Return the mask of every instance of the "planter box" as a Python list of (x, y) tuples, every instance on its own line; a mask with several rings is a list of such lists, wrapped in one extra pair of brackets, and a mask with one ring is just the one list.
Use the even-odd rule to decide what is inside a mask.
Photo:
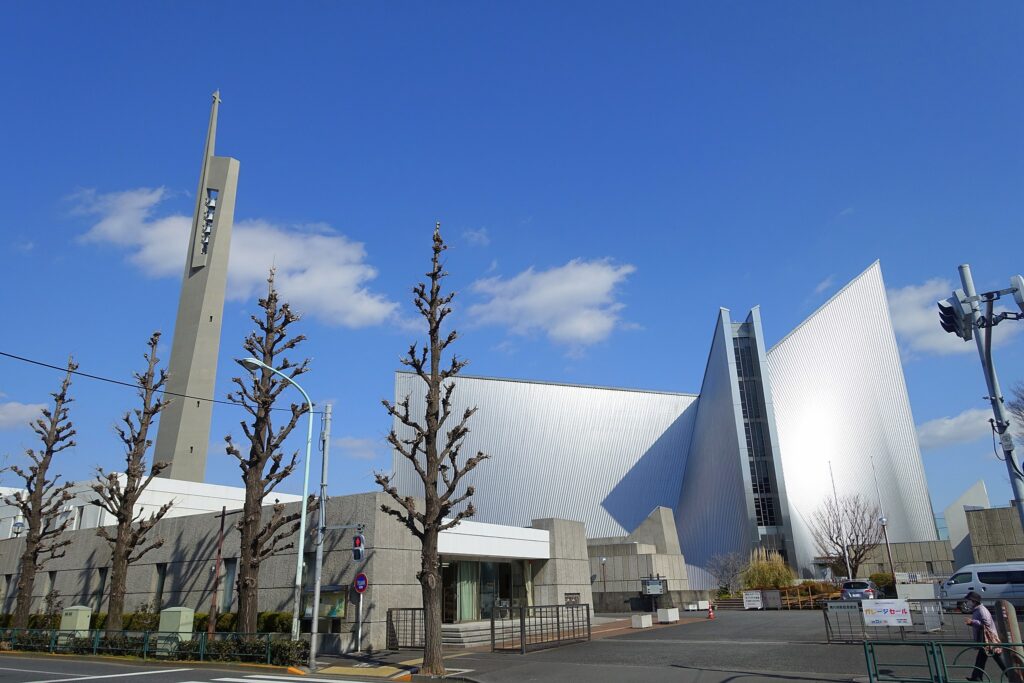
[(674, 623), (679, 621), (680, 617), (678, 608), (669, 608), (665, 609), (658, 609), (658, 619), (659, 623)]
[(638, 615), (632, 615), (631, 619), (632, 623), (632, 628), (649, 628), (653, 626), (652, 616), (649, 614), (640, 614)]

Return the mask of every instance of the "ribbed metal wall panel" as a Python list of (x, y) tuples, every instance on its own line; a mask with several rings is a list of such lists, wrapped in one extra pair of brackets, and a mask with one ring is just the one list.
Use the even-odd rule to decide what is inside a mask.
[[(554, 517), (585, 522), (590, 537), (629, 534), (657, 506), (675, 507), (679, 495), (687, 446), (690, 440), (696, 396), (473, 377), (457, 377), (452, 406), (457, 417), (470, 405), (479, 408), (468, 424), (470, 431), (462, 451), (464, 455), (483, 451), (491, 456), (463, 481), (476, 487), (477, 521), (523, 526), (535, 518)], [(416, 375), (396, 372), (396, 399), (409, 395), (414, 416), (424, 414), (425, 385)], [(403, 495), (422, 495), (422, 483), (405, 458), (394, 453), (396, 484)], [(395, 421), (395, 427), (404, 437), (410, 433)]]
[(708, 590), (718, 586), (704, 568), (712, 555), (734, 551), (746, 555), (758, 539), (747, 461), (746, 441), (740, 436), (743, 430), (732, 337), (732, 329), (728, 311), (721, 309), (715, 330), (699, 399), (681, 492), (676, 507), (676, 521), (691, 588)]
[(860, 494), (870, 501), (877, 500), (871, 464), (873, 458), (891, 541), (922, 541), (938, 539), (900, 358), (890, 317), (880, 265), (876, 262), (839, 292), (767, 353), (780, 453), (799, 567), (809, 572), (812, 558), (817, 554), (807, 522), (827, 497), (832, 496), (828, 464), (831, 460), (839, 495)]

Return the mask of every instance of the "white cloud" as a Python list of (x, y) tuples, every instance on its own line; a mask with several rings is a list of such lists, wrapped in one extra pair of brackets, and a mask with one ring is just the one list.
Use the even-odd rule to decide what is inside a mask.
[(10, 402), (0, 402), (0, 430), (14, 429), (27, 426), (29, 422), (40, 416), (40, 411), (45, 407), (44, 404), (26, 404), (12, 401)]
[[(922, 354), (978, 353), (974, 342), (965, 342), (954, 334), (945, 332), (939, 325), (937, 301), (950, 297), (955, 285), (949, 280), (934, 277), (923, 284), (888, 290), (887, 295), (894, 328), (905, 356), (911, 357)], [(993, 342), (996, 346), (1005, 343), (1020, 333), (1020, 325), (1001, 325), (994, 331)]]
[(630, 264), (616, 265), (607, 260), (587, 261), (576, 259), (562, 266), (539, 272), (531, 268), (508, 279), (495, 277), (478, 280), (472, 286), (473, 291), (488, 297), (488, 301), (470, 306), (468, 312), (478, 323), (504, 325), (517, 334), (528, 334), (538, 331), (543, 332), (554, 342), (578, 348), (599, 342), (607, 338), (620, 323), (619, 313), (624, 306), (615, 299), (616, 289), (636, 268)]
[(488, 246), (490, 243), (490, 238), (486, 228), (482, 228), (475, 230), (468, 230), (463, 232), (463, 238), (470, 244), (476, 246)]
[(815, 286), (814, 291), (815, 295), (820, 295), (834, 286), (835, 282), (835, 274), (831, 274)]
[(340, 437), (332, 440), (332, 444), (343, 452), (345, 456), (355, 459), (366, 460), (375, 460), (382, 452), (382, 441), (377, 439), (350, 437)]
[[(383, 295), (370, 291), (367, 286), (377, 275), (377, 270), (367, 263), (364, 247), (325, 225), (283, 226), (260, 220), (235, 221), (232, 234), (227, 293), (228, 300), (247, 301), (263, 292), (268, 270), (273, 265), (277, 270), (277, 285), (283, 296), (300, 312), (310, 314), (329, 324), (357, 327), (379, 324), (393, 318), (399, 307)], [(98, 221), (82, 236), (82, 241), (113, 244), (129, 251), (128, 260), (150, 277), (181, 276), (192, 218), (179, 214), (154, 218), (155, 208), (170, 195), (165, 188), (141, 188), (99, 195), (90, 189), (73, 195), (77, 212), (98, 217)]]
[(917, 429), (919, 442), (922, 450), (929, 450), (974, 441), (991, 435), (991, 427), (988, 420), (992, 418), (992, 410), (976, 408), (971, 408), (955, 416), (937, 418), (918, 425)]

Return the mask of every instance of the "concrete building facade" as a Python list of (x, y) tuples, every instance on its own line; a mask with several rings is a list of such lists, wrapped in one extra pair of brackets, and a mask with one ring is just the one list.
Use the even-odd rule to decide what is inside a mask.
[(1015, 561), (1024, 561), (1024, 531), (1013, 507), (1008, 506), (983, 509), (966, 509), (966, 516), (973, 559), (974, 563), (981, 563)]
[[(443, 570), (450, 577), (449, 568), (465, 568), (474, 575), (450, 586), (455, 592), (448, 621), (488, 620), (494, 607), (543, 604), (593, 604), (583, 524), (559, 519), (537, 519), (526, 529), (466, 521), (442, 534), (439, 545)], [(420, 547), (407, 528), (379, 508), (391, 499), (381, 492), (330, 498), (327, 507), (327, 526), (365, 523), (366, 557), (360, 564), (352, 560), (352, 530), (329, 531), (325, 542), (320, 621), (324, 653), (354, 650), (358, 596), (352, 586), (357, 573), (366, 573), (370, 584), (363, 598), (363, 647), (385, 648), (387, 609), (421, 607), (421, 589), (416, 577), (420, 564)], [(197, 514), (162, 520), (150, 534), (165, 539), (164, 546), (148, 553), (129, 569), (126, 609), (185, 607), (207, 614), (214, 589), (213, 566), (219, 538), (220, 514)], [(35, 611), (42, 611), (45, 594), (57, 590), (64, 605), (87, 605), (95, 612), (105, 612), (111, 549), (91, 528), (67, 532), (73, 540), (65, 557), (47, 561), (34, 586)], [(294, 549), (266, 559), (260, 574), (259, 606), (261, 611), (292, 611), (295, 553)], [(234, 611), (239, 536), (228, 519), (224, 541), (222, 579), (217, 590), (220, 613)], [(22, 538), (0, 539), (0, 599), (5, 613), (13, 611)], [(302, 612), (306, 631), (311, 617), (314, 550), (311, 538), (307, 541)], [(524, 580), (517, 586), (511, 577), (520, 576)], [(298, 503), (286, 505), (286, 513), (295, 509)]]

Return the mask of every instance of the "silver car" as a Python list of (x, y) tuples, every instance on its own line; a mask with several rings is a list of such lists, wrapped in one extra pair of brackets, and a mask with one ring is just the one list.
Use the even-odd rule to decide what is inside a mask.
[(852, 580), (842, 583), (841, 596), (841, 600), (852, 600), (875, 599), (882, 597), (880, 589), (871, 580)]

